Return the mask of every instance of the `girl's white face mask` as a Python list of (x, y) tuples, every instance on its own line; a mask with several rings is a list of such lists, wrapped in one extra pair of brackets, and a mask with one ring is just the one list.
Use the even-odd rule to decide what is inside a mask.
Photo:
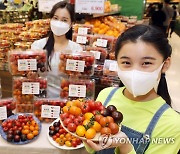
[(70, 29), (70, 25), (64, 22), (57, 20), (53, 20), (53, 18), (50, 22), (50, 26), (52, 31), (54, 34), (54, 35), (59, 36), (66, 34), (69, 30)]
[(125, 86), (131, 94), (135, 97), (147, 94), (147, 93), (155, 87), (158, 81), (158, 77), (160, 72), (162, 68), (164, 63), (162, 63), (160, 67), (156, 70), (152, 72), (145, 72), (136, 70), (126, 71), (122, 71), (118, 66), (118, 75), (120, 79)]

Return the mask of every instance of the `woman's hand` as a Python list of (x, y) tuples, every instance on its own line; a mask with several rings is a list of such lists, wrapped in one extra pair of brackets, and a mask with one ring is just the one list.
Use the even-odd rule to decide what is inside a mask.
[(114, 148), (119, 147), (120, 153), (121, 154), (127, 154), (132, 151), (133, 147), (131, 143), (130, 143), (126, 134), (122, 132), (120, 132), (115, 135), (101, 135), (99, 138), (99, 142), (94, 142), (90, 140), (84, 141), (88, 146), (96, 151), (99, 151), (105, 149)]

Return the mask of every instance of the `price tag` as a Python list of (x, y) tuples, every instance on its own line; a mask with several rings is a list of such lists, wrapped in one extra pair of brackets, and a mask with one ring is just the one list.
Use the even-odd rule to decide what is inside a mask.
[(77, 36), (76, 41), (78, 43), (82, 44), (86, 44), (87, 38), (86, 36)]
[(88, 28), (80, 28), (82, 27), (78, 28), (78, 34), (83, 35), (89, 34), (88, 33)]
[(18, 59), (18, 71), (24, 71), (33, 70), (37, 70), (37, 60), (35, 59)]
[(118, 62), (111, 62), (109, 66), (109, 70), (111, 71), (115, 71), (116, 73), (117, 69), (117, 66), (118, 68), (117, 63)]
[(108, 40), (102, 39), (97, 39), (96, 45), (99, 47), (105, 47), (103, 48), (107, 47), (107, 44)]
[(22, 94), (39, 94), (40, 86), (39, 82), (23, 82), (22, 85)]
[(60, 112), (60, 106), (56, 106), (46, 105), (42, 105), (41, 112), (42, 110), (41, 115), (41, 117), (44, 118), (59, 118)]
[(95, 13), (99, 13), (97, 14), (102, 13), (100, 14), (104, 13), (104, 0), (76, 0), (75, 3), (75, 12), (78, 13), (88, 13), (92, 14)]
[(53, 6), (61, 0), (38, 0), (38, 8), (39, 12), (50, 12)]
[(95, 51), (91, 50), (90, 52), (94, 54), (95, 59), (99, 60), (100, 58), (101, 52), (97, 51)]
[(85, 62), (86, 61), (76, 60), (67, 59), (66, 66), (66, 70), (80, 72), (84, 72)]
[(69, 85), (69, 96), (72, 97), (86, 97), (86, 86), (84, 85)]
[(5, 105), (4, 107), (0, 107), (0, 120), (8, 119), (7, 118), (7, 109)]

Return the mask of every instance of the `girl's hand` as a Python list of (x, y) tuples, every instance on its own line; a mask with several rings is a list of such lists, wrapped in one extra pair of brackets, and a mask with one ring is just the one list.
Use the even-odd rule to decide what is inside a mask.
[(84, 141), (88, 146), (96, 151), (99, 151), (105, 149), (114, 148), (119, 147), (120, 153), (123, 154), (127, 154), (132, 151), (133, 147), (131, 143), (130, 143), (126, 134), (122, 132), (120, 132), (115, 135), (101, 135), (100, 139), (99, 137), (99, 142), (94, 142), (90, 140)]

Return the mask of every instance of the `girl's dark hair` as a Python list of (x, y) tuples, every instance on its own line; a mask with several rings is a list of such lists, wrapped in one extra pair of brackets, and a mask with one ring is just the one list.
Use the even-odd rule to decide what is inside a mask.
[[(65, 1), (61, 1), (59, 2), (53, 6), (53, 7), (50, 13), (50, 18), (54, 18), (53, 17), (57, 9), (62, 8), (62, 9), (65, 8), (67, 9), (70, 15), (71, 21), (72, 22), (74, 22), (74, 6), (71, 4)], [(51, 68), (49, 62), (49, 58), (54, 48), (54, 38), (52, 30), (51, 32), (50, 30), (49, 35), (46, 45), (45, 44), (44, 49), (48, 50), (47, 51), (48, 59), (48, 64), (49, 68)], [(70, 29), (65, 35), (67, 39), (72, 40), (72, 26)]]
[[(115, 48), (115, 54), (116, 60), (119, 53), (119, 52), (123, 45), (129, 42), (137, 42), (137, 40), (141, 40), (148, 43), (152, 44), (163, 57), (163, 60), (165, 60), (169, 57), (171, 56), (172, 50), (172, 49), (165, 35), (161, 30), (156, 27), (144, 25), (137, 25), (133, 27), (124, 32), (117, 40)], [(161, 96), (166, 102), (168, 104), (171, 106), (171, 99), (168, 90), (166, 81), (165, 74), (161, 74), (161, 78), (159, 83), (158, 88), (157, 94)]]

